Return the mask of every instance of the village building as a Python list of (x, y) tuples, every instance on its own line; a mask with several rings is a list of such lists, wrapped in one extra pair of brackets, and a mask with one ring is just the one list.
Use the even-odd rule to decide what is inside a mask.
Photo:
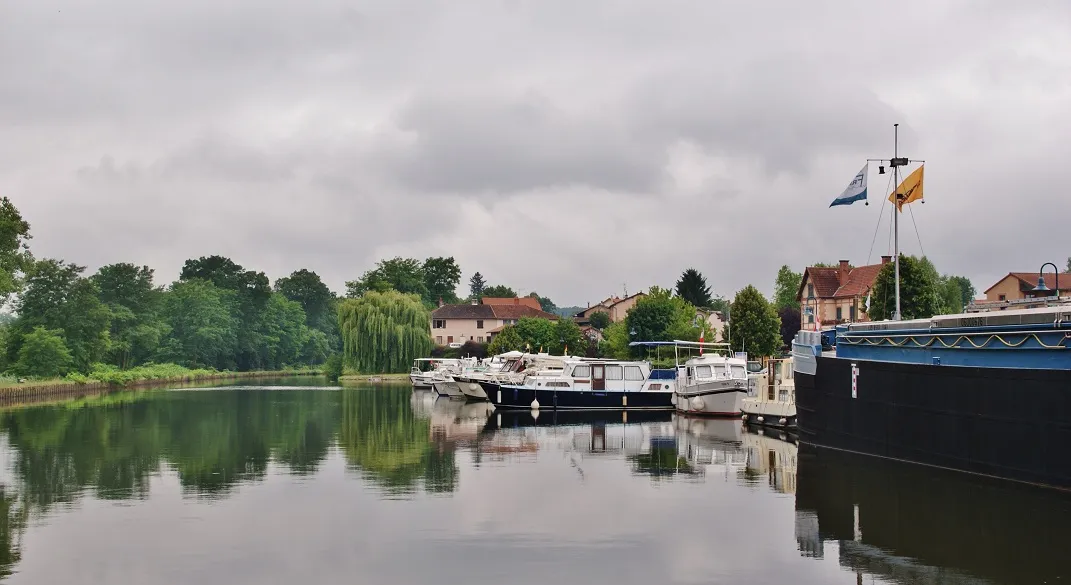
[[(1037, 272), (1010, 272), (1002, 278), (984, 292), (986, 302), (1016, 301), (1034, 298), (1057, 296), (1056, 289), (1058, 285), (1061, 289), (1061, 294), (1071, 291), (1071, 273), (1067, 272), (1058, 274), (1050, 272), (1041, 274)], [(1046, 286), (1051, 291), (1043, 292), (1034, 292), (1033, 289), (1039, 284), (1039, 276), (1043, 276)]]
[(610, 322), (616, 322), (624, 320), (628, 311), (642, 298), (647, 294), (640, 292), (624, 298), (612, 296), (595, 305), (591, 306), (576, 314), (574, 320), (582, 327), (590, 324), (590, 319), (593, 314), (597, 312), (604, 312), (609, 316)]
[(487, 298), (468, 304), (442, 304), (431, 313), (431, 335), (436, 345), (464, 344), (467, 340), (486, 344), (507, 325), (516, 324), (521, 318), (530, 317), (558, 320), (558, 316), (541, 310), (537, 299), (527, 297), (521, 298)]
[(880, 264), (852, 267), (848, 260), (841, 260), (838, 267), (809, 267), (805, 269), (797, 295), (797, 299), (800, 304), (801, 323), (804, 330), (818, 330), (823, 326), (852, 322), (870, 321), (866, 311), (866, 300), (883, 265), (892, 261), (892, 256), (883, 256)]

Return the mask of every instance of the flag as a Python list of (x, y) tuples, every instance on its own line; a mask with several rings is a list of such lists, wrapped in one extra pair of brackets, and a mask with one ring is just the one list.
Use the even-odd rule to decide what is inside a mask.
[(894, 202), (897, 206), (897, 210), (902, 212), (902, 206), (917, 200), (923, 199), (923, 166), (921, 166), (905, 178), (893, 193), (889, 197), (889, 202)]
[[(704, 341), (704, 338), (705, 332), (702, 327), (699, 338), (699, 341), (701, 345)], [(699, 354), (703, 356), (703, 347), (704, 346), (700, 345), (699, 349)]]
[(867, 196), (867, 186), (868, 162), (856, 175), (848, 186), (830, 205), (830, 207), (841, 205), (849, 205), (859, 200), (866, 200)]

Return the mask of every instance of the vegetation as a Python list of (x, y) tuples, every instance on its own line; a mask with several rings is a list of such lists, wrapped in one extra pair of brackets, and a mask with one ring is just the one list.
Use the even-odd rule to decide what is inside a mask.
[(484, 288), (481, 297), (500, 298), (512, 298), (518, 296), (516, 292), (510, 287), (502, 285), (496, 285), (492, 286), (488, 286)]
[(777, 354), (782, 347), (781, 322), (776, 310), (754, 286), (749, 285), (737, 293), (731, 307), (731, 323), (727, 324), (724, 334), (726, 339), (730, 339), (733, 348), (742, 348), (750, 356), (771, 356)]
[(456, 293), (456, 289), (460, 281), (460, 269), (453, 257), (435, 257), (426, 259), (422, 267), (424, 275), (426, 292), (425, 300), (436, 303), (440, 300), (446, 303), (457, 303), (459, 299)]
[(781, 322), (780, 329), (780, 335), (784, 347), (790, 348), (793, 339), (798, 331), (800, 331), (802, 324), (801, 315), (799, 307), (787, 307), (778, 310), (778, 316)]
[(540, 318), (525, 317), (520, 319), (516, 325), (507, 325), (489, 344), (487, 351), (493, 355), (509, 351), (518, 351), (547, 352), (557, 354), (571, 353), (575, 354), (585, 352), (588, 346), (587, 340), (576, 323), (568, 318), (556, 321)]
[(713, 300), (710, 287), (707, 285), (705, 277), (694, 268), (688, 268), (683, 273), (676, 283), (676, 294), (683, 299), (695, 307), (700, 308), (708, 308), (712, 306)]
[(545, 312), (553, 314), (557, 313), (558, 308), (549, 298), (541, 296), (534, 292), (532, 292), (528, 297), (537, 299), (540, 305), (541, 309)]
[(64, 375), (70, 369), (73, 359), (62, 337), (62, 331), (48, 329), (38, 326), (24, 337), (13, 372), (21, 376), (46, 377), (54, 377)]
[(355, 299), (346, 299), (339, 305), (339, 323), (342, 334), (344, 359), (361, 373), (386, 373), (406, 371), (414, 358), (428, 356), (433, 346), (429, 326), (429, 313), (417, 295), (402, 293), (396, 290), (388, 290), (384, 292), (370, 291)]
[(325, 362), (323, 366), (323, 372), (329, 381), (337, 382), (343, 374), (344, 370), (344, 360), (341, 354), (335, 353), (330, 356)]
[(597, 311), (591, 315), (589, 320), (592, 327), (601, 331), (606, 329), (611, 323), (609, 315), (604, 311)]
[(480, 272), (476, 272), (470, 279), (469, 283), (470, 293), (469, 298), (472, 300), (478, 300), (482, 298), (484, 289), (486, 288), (486, 282)]
[(7, 197), (2, 197), (0, 201), (0, 298), (5, 298), (9, 295), (18, 291), (21, 287), (20, 276), (25, 272), (32, 262), (32, 257), (29, 252), (27, 242), (30, 238), (29, 232), (30, 226)]
[[(901, 318), (906, 319), (925, 318), (941, 313), (943, 301), (939, 292), (936, 271), (928, 261), (913, 256), (901, 255), (900, 263)], [(867, 313), (872, 320), (883, 320), (891, 318), (895, 308), (895, 263), (890, 262), (883, 266), (876, 279), (871, 294), (871, 298)]]
[(775, 282), (775, 291), (773, 304), (777, 310), (792, 308), (799, 309), (799, 303), (797, 300), (797, 295), (802, 279), (802, 273), (795, 272), (787, 265), (783, 265), (779, 270)]

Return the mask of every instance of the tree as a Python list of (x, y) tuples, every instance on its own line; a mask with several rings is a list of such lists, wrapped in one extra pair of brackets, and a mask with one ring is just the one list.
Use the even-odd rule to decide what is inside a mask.
[(25, 336), (18, 355), (18, 360), (13, 369), (19, 375), (40, 377), (44, 378), (65, 375), (74, 361), (64, 341), (62, 331), (38, 326)]
[(510, 287), (502, 285), (496, 285), (494, 286), (489, 286), (484, 288), (481, 298), (485, 297), (494, 298), (512, 298), (517, 297), (517, 293)]
[(102, 267), (90, 278), (99, 289), (99, 298), (111, 312), (110, 343), (107, 353), (108, 361), (122, 368), (145, 362), (156, 352), (165, 326), (157, 313), (163, 292), (153, 286), (153, 270), (146, 266), (139, 267), (129, 263), (118, 263)]
[(458, 301), (456, 289), (460, 281), (461, 271), (453, 257), (433, 257), (425, 260), (423, 265), (424, 281), (426, 292), (424, 299), (429, 302), (434, 304), (441, 300), (446, 303), (452, 304)]
[(30, 238), (29, 231), (30, 226), (7, 197), (2, 197), (0, 201), (0, 299), (18, 291), (21, 285), (20, 276), (32, 266), (32, 257), (28, 251), (27, 242)]
[(535, 292), (533, 292), (527, 296), (531, 298), (535, 298), (540, 303), (541, 308), (545, 312), (555, 314), (558, 308), (549, 298), (540, 296)]
[(754, 286), (749, 285), (737, 293), (730, 309), (730, 322), (727, 326), (726, 339), (730, 339), (733, 349), (743, 347), (749, 356), (773, 356), (782, 348), (781, 321), (775, 309)]
[(199, 278), (183, 282), (174, 283), (164, 298), (160, 313), (169, 327), (169, 332), (159, 351), (159, 357), (163, 360), (190, 367), (207, 367), (221, 369), (231, 369), (236, 366), (239, 320), (233, 315), (233, 308), (237, 303), (237, 293), (219, 288), (210, 282)]
[(600, 330), (600, 331), (605, 329), (610, 325), (611, 321), (609, 315), (604, 311), (595, 311), (589, 318), (590, 325), (596, 329)]
[(779, 270), (775, 282), (774, 306), (779, 310), (789, 308), (796, 308), (798, 314), (799, 303), (797, 299), (797, 295), (802, 279), (802, 274), (794, 271), (787, 265), (783, 265)]
[(74, 264), (64, 264), (61, 260), (47, 259), (34, 263), (26, 279), (26, 289), (20, 296), (15, 305), (18, 318), (13, 326), (13, 337), (8, 348), (9, 357), (17, 356), (25, 336), (39, 326), (52, 330), (61, 330), (66, 345), (72, 355), (73, 367), (81, 371), (89, 371), (91, 364), (101, 359), (109, 346), (110, 310), (99, 300), (99, 290), (94, 282), (81, 276), (85, 268)]
[(600, 348), (602, 354), (616, 359), (628, 359), (630, 356), (630, 343), (628, 327), (626, 321), (622, 320), (611, 324), (603, 331), (603, 341)]
[[(680, 296), (673, 296), (669, 290), (658, 287), (652, 287), (647, 295), (639, 300), (628, 312), (625, 320), (629, 341), (671, 341), (676, 340), (697, 341), (701, 333), (705, 339), (714, 339), (707, 320), (699, 316), (695, 307)], [(642, 355), (643, 349), (633, 349), (632, 355)]]
[[(941, 304), (931, 264), (913, 256), (901, 255), (900, 264), (901, 315), (903, 319), (927, 318), (939, 313)], [(895, 308), (895, 273), (894, 262), (889, 262), (883, 266), (875, 280), (871, 293), (871, 300), (867, 312), (872, 321), (890, 319)]]
[(311, 328), (327, 331), (335, 330), (336, 317), (332, 310), (332, 303), (334, 295), (317, 273), (306, 269), (301, 269), (291, 273), (288, 277), (278, 278), (273, 289), (287, 299), (299, 303), (304, 311), (306, 325)]
[(780, 333), (783, 345), (790, 348), (792, 341), (797, 333), (801, 328), (801, 314), (798, 306), (782, 308), (778, 311), (778, 316), (781, 320)]
[(506, 325), (499, 334), (494, 337), (488, 346), (487, 351), (489, 354), (496, 355), (512, 351), (521, 351), (525, 349), (525, 343), (518, 333), (515, 325)]
[(515, 326), (518, 334), (531, 351), (553, 352), (555, 348), (560, 346), (555, 327), (555, 323), (547, 319), (532, 317), (522, 317)]
[(185, 261), (180, 277), (182, 281), (197, 279), (207, 280), (221, 290), (235, 292), (235, 304), (231, 305), (232, 314), (237, 320), (237, 349), (235, 357), (235, 367), (241, 370), (253, 369), (266, 362), (269, 358), (264, 352), (265, 344), (261, 337), (263, 333), (260, 329), (263, 322), (261, 314), (272, 295), (272, 291), (268, 278), (264, 273), (245, 269), (228, 258), (220, 256), (211, 256)]
[(676, 285), (676, 294), (695, 307), (702, 308), (709, 308), (713, 303), (710, 287), (706, 284), (706, 279), (695, 268), (688, 268), (682, 274)]
[(1066, 271), (1070, 273), (1071, 273), (1071, 257), (1068, 257), (1067, 263), (1066, 266)]
[(339, 307), (339, 321), (342, 334), (344, 355), (348, 362), (363, 373), (405, 372), (415, 358), (427, 356), (433, 347), (429, 325), (429, 314), (418, 296), (397, 291), (367, 291), (360, 298), (344, 300)]
[(967, 306), (975, 298), (977, 291), (972, 282), (967, 277), (959, 276), (946, 276), (945, 278), (950, 282), (956, 283), (960, 293), (960, 310)]
[(573, 355), (580, 355), (586, 353), (588, 345), (588, 341), (577, 324), (572, 319), (560, 319), (555, 325), (555, 334), (558, 338), (552, 345), (553, 353), (560, 355), (572, 354)]
[(470, 293), (470, 299), (479, 301), (482, 298), (486, 283), (480, 272), (476, 272), (470, 279), (469, 283)]
[(346, 282), (347, 296), (351, 298), (357, 298), (368, 292), (385, 292), (392, 289), (405, 294), (414, 294), (423, 299), (427, 297), (428, 292), (425, 282), (423, 265), (418, 259), (398, 257), (379, 261), (374, 269), (367, 271), (357, 280)]

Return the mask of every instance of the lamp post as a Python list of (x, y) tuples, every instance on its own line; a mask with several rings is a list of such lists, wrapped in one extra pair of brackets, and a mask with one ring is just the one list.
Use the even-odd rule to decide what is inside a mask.
[(805, 304), (805, 310), (812, 305), (813, 302), (814, 307), (809, 314), (811, 315), (812, 330), (817, 331), (817, 322), (816, 318), (817, 303), (817, 299), (813, 295), (808, 297), (807, 298)]
[(1047, 292), (1051, 290), (1045, 284), (1043, 273), (1043, 269), (1047, 266), (1053, 266), (1055, 275), (1055, 294), (1057, 298), (1059, 298), (1060, 290), (1058, 281), (1059, 275), (1059, 269), (1053, 262), (1045, 262), (1039, 270), (1038, 284), (1030, 291), (1036, 293), (1043, 292)]

